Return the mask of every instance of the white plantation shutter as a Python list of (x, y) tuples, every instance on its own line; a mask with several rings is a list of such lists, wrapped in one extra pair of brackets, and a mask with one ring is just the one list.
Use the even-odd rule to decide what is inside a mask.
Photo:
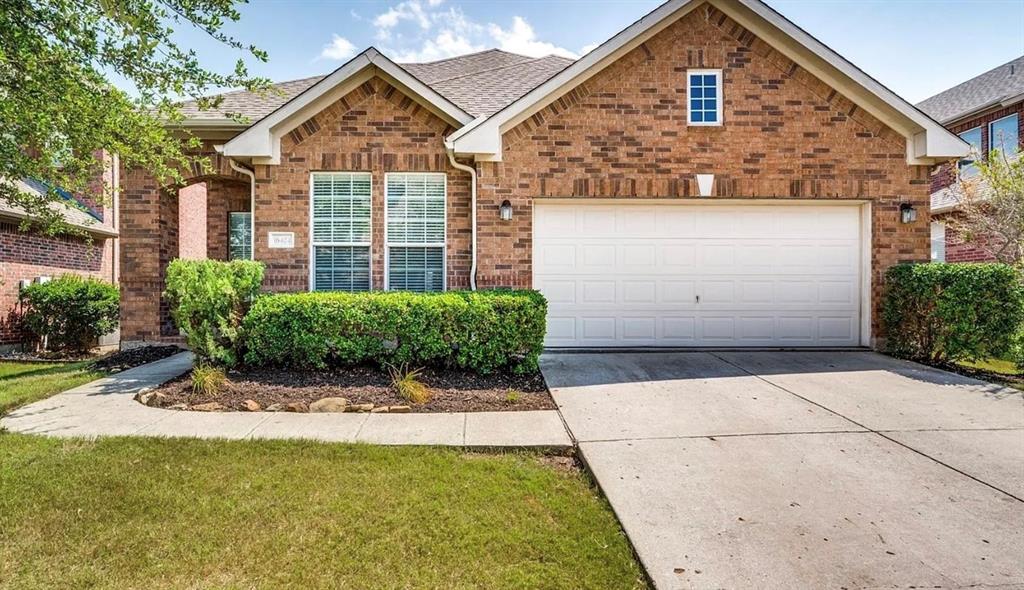
[(312, 196), (313, 289), (320, 290), (364, 291), (370, 289), (371, 195), (371, 175), (367, 173), (334, 172), (326, 173), (312, 173)]
[(386, 175), (386, 217), (385, 228), (388, 257), (387, 288), (392, 289), (418, 291), (440, 291), (444, 289), (445, 233), (446, 176), (441, 173), (403, 173)]

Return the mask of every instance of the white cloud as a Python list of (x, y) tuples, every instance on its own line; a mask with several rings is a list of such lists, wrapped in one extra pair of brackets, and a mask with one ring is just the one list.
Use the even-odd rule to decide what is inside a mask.
[[(372, 19), (377, 39), (384, 42), (383, 52), (397, 62), (416, 62), (433, 61), (495, 47), (511, 52), (536, 57), (554, 54), (575, 59), (580, 55), (566, 48), (537, 38), (536, 32), (524, 17), (514, 16), (510, 28), (506, 29), (494, 23), (482, 24), (469, 19), (457, 6), (442, 7), (446, 0), (403, 0)], [(580, 50), (585, 53), (597, 46), (593, 43)]]
[(335, 60), (344, 60), (354, 55), (356, 51), (356, 47), (346, 39), (334, 33), (331, 43), (324, 45), (319, 58)]
[(601, 43), (593, 43), (585, 45), (581, 48), (579, 53), (581, 56), (585, 55), (589, 53), (598, 47)]
[(575, 59), (579, 55), (569, 50), (537, 39), (536, 34), (531, 25), (524, 18), (514, 15), (511, 29), (505, 30), (495, 24), (490, 24), (488, 30), (491, 37), (497, 42), (500, 49), (514, 53), (536, 57), (544, 56), (553, 54)]

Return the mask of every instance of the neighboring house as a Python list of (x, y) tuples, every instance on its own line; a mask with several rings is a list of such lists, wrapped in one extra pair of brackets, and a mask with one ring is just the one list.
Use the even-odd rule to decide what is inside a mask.
[[(266, 264), (265, 288), (272, 291), (534, 287), (549, 298), (548, 346), (859, 346), (876, 342), (883, 273), (896, 262), (929, 260), (928, 198), (931, 166), (967, 154), (967, 146), (954, 135), (764, 4), (755, 0), (670, 0), (576, 62), (554, 57), (535, 59), (494, 50), (423, 64), (397, 64), (370, 48), (325, 77), (281, 83), (282, 96), (259, 97), (242, 91), (226, 94), (223, 110), (247, 112), (253, 124), (240, 126), (223, 115), (186, 106), (185, 128), (201, 137), (216, 172), (189, 181), (206, 184), (208, 255), (252, 257)], [(179, 201), (140, 169), (124, 172), (122, 196), (123, 338), (128, 341), (158, 340), (175, 334), (160, 299), (166, 263), (181, 252)]]
[(986, 236), (974, 236), (970, 242), (964, 239), (952, 228), (947, 226), (951, 217), (956, 215), (957, 195), (949, 188), (955, 181), (957, 168), (964, 179), (977, 175), (974, 158), (985, 157), (993, 150), (1003, 150), (1013, 158), (1024, 148), (1024, 55), (921, 102), (918, 107), (971, 145), (972, 154), (953, 164), (947, 163), (937, 167), (933, 172), (931, 203), (932, 260), (954, 262), (991, 261), (992, 257), (982, 246)]
[[(52, 207), (58, 208), (68, 225), (86, 233), (88, 238), (73, 234), (57, 237), (46, 236), (34, 231), (22, 231), (20, 226), (27, 216), (25, 210), (15, 205), (0, 201), (0, 351), (16, 348), (25, 342), (27, 334), (20, 328), (21, 306), (18, 295), (23, 285), (69, 274), (95, 277), (116, 284), (118, 280), (116, 215), (114, 207), (103, 207), (92, 203), (75, 201), (71, 195), (64, 194), (70, 203), (52, 203)], [(44, 184), (30, 179), (16, 182), (22, 191), (43, 194), (48, 190)], [(113, 344), (117, 342), (116, 334), (101, 340), (101, 344)]]

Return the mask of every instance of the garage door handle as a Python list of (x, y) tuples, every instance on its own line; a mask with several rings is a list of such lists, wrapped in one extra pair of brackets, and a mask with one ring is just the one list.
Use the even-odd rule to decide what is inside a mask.
[(700, 297), (699, 295), (695, 295), (696, 303), (700, 304), (699, 303), (700, 301)]

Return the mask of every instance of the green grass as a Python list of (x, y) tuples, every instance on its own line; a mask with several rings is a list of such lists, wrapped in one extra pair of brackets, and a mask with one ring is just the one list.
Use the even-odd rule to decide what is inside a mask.
[(4, 433), (0, 438), (0, 588), (502, 588), (628, 589), (645, 587), (642, 574), (609, 507), (579, 474), (554, 471), (532, 455), (469, 455), (453, 450), (320, 444), (289, 441), (239, 442), (126, 438), (64, 441)]
[(0, 416), (21, 405), (45, 398), (60, 392), (83, 384), (103, 376), (102, 372), (90, 370), (87, 362), (69, 363), (23, 363), (2, 361), (0, 365)]
[(1012, 361), (1003, 359), (988, 359), (988, 360), (973, 362), (967, 361), (961, 361), (956, 364), (969, 370), (979, 371), (984, 372), (979, 377), (1019, 389), (1024, 390), (1024, 372), (1017, 368), (1016, 364)]

